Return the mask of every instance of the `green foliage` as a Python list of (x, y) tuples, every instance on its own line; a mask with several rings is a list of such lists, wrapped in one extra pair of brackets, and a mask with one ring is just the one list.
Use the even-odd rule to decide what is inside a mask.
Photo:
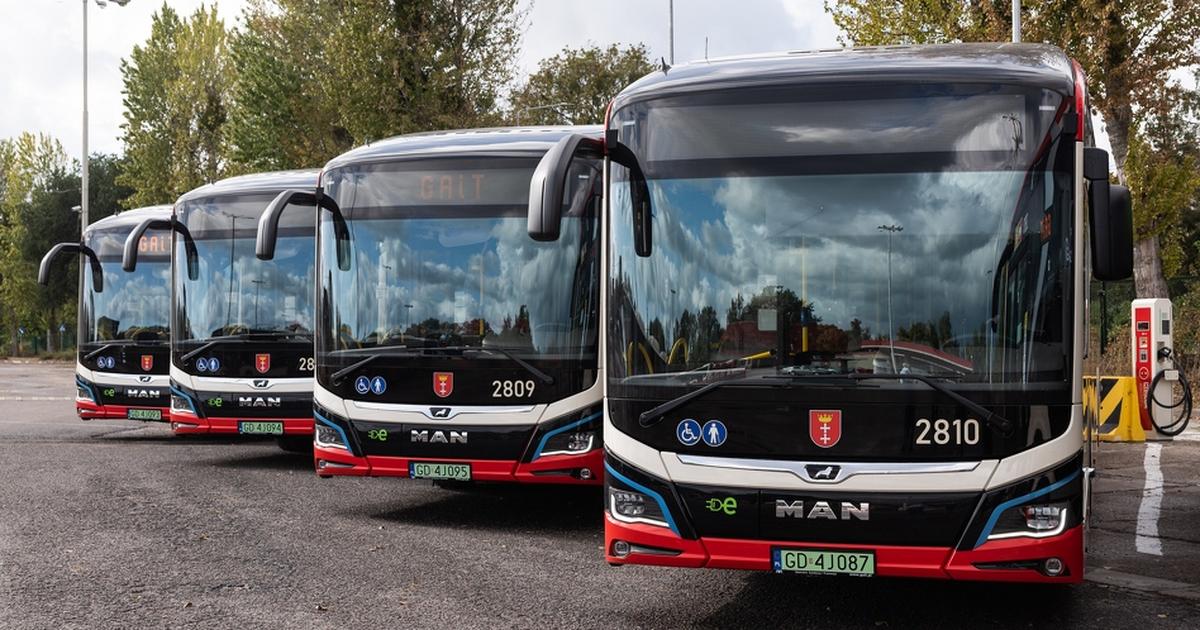
[(310, 0), (254, 0), (244, 13), (244, 27), (233, 39), (232, 52), (237, 74), (228, 130), (234, 158), (241, 168), (289, 168), (318, 165), (358, 144), (402, 133), (497, 123), (497, 103), (505, 85), (510, 82), (525, 15), (514, 0), (365, 0), (347, 3), (315, 3)]
[(1196, 254), (1197, 232), (1182, 229), (1186, 209), (1194, 211), (1197, 198), (1200, 193), (1200, 161), (1195, 154), (1182, 154), (1155, 148), (1140, 134), (1135, 134), (1131, 139), (1126, 165), (1126, 180), (1131, 189), (1134, 212), (1135, 238), (1140, 239), (1158, 235), (1164, 273), (1169, 276), (1179, 273), (1187, 260), (1188, 256)]
[(173, 202), (179, 194), (225, 175), (227, 150), (225, 138), (226, 108), (233, 77), (232, 65), (229, 61), (227, 32), (214, 7), (200, 7), (188, 20), (182, 20), (166, 3), (153, 17), (151, 35), (144, 45), (134, 47), (129, 59), (121, 62), (124, 85), (125, 122), (121, 125), (128, 165), (119, 182), (135, 191), (125, 202), (131, 207)]
[(541, 61), (537, 70), (519, 87), (511, 93), (509, 119), (516, 124), (599, 124), (603, 122), (606, 108), (613, 97), (623, 88), (643, 76), (655, 70), (644, 45), (638, 44), (623, 49), (615, 44), (605, 49), (595, 46), (575, 49), (565, 48), (559, 54)]

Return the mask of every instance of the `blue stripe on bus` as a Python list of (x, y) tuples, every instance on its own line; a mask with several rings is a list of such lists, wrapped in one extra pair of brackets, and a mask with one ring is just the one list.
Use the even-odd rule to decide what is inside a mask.
[(623, 483), (637, 491), (648, 495), (655, 499), (659, 506), (670, 528), (676, 535), (681, 536), (680, 532), (662, 496), (657, 492), (638, 483), (619, 473), (606, 461), (605, 466), (607, 473)]
[(350, 451), (350, 446), (348, 438), (346, 434), (342, 428), (324, 416), (314, 408), (313, 412), (314, 414), (314, 418), (336, 430), (341, 436), (346, 451)]
[(582, 425), (599, 417), (602, 412), (598, 412), (582, 419), (546, 433), (542, 438), (532, 456), (531, 462), (539, 458), (547, 443), (551, 437)]
[(1002, 512), (1012, 507), (1046, 495), (1064, 486), (1079, 476), (1080, 471), (1076, 470), (1069, 476), (1044, 488), (1022, 496), (1006, 501), (995, 508), (986, 524), (973, 548), (981, 546), (992, 532)]

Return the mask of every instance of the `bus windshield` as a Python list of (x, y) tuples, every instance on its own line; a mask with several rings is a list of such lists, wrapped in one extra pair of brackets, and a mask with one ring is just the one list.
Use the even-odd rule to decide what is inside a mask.
[(171, 233), (164, 231), (147, 231), (139, 243), (139, 264), (133, 273), (124, 272), (121, 265), (124, 242), (130, 231), (129, 227), (104, 230), (89, 230), (84, 236), (84, 245), (96, 253), (103, 271), (103, 290), (96, 293), (91, 272), (84, 273), (83, 298), (80, 311), (83, 325), (82, 346), (118, 341), (135, 341), (141, 343), (165, 343), (169, 340), (170, 252)]
[(267, 262), (255, 257), (255, 241), (259, 216), (275, 195), (271, 193), (194, 198), (179, 205), (177, 215), (194, 240), (198, 257), (198, 279), (190, 279), (183, 261), (186, 255), (181, 238), (176, 239), (176, 344), (192, 347), (214, 337), (260, 333), (311, 335), (314, 251), (313, 242), (313, 214), (310, 210), (285, 213), (281, 221), (275, 258)]
[[(480, 349), (472, 358), (505, 362), (516, 356), (549, 372), (595, 367), (597, 338), (597, 219), (592, 205), (562, 218), (562, 239), (553, 243), (532, 242), (525, 231), (530, 176), (537, 163), (536, 156), (426, 159), (351, 165), (326, 172), (325, 191), (336, 201), (348, 225), (351, 251), (349, 269), (339, 269), (331, 213), (321, 212), (322, 324), (317, 346), (322, 357), (340, 365), (360, 360), (365, 353), (390, 349)], [(585, 175), (588, 186), (598, 186), (598, 171)]]
[(615, 112), (612, 124), (639, 159), (647, 179), (653, 207), (651, 256), (635, 254), (627, 169), (613, 164), (608, 363), (611, 392), (614, 396), (656, 395), (629, 387), (678, 387), (754, 375), (917, 374), (994, 386), (1065, 383), (1070, 376), (1072, 233), (1071, 141), (1059, 142), (1054, 122), (1064, 108), (1064, 96), (1047, 90), (991, 85), (875, 85), (756, 89), (676, 100), (669, 97), (632, 104)]

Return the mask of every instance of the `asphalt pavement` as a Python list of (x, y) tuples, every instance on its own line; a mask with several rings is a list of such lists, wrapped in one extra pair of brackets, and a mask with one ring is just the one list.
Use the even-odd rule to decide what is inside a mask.
[[(272, 442), (173, 437), (165, 426), (124, 421), (79, 421), (74, 414), (72, 365), (0, 364), (0, 628), (180, 628), (537, 627), (565, 628), (778, 627), (898, 628), (909, 627), (1200, 628), (1200, 512), (1200, 432), (1164, 446), (1102, 445), (1088, 583), (1062, 588), (876, 579), (811, 578), (763, 573), (608, 566), (603, 562), (600, 491), (535, 487), (485, 486), (466, 491), (395, 479), (319, 479), (312, 472), (311, 457), (283, 453)], [(1141, 497), (1162, 492), (1152, 537)], [(1164, 480), (1147, 489), (1147, 447), (1155, 454)], [(1137, 551), (1156, 542), (1161, 556)]]

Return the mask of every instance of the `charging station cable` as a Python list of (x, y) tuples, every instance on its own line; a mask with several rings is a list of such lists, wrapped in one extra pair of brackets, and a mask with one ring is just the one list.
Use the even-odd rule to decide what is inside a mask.
[[(1190, 385), (1182, 371), (1175, 369), (1182, 392), (1182, 397), (1177, 401), (1171, 404), (1164, 404), (1156, 399), (1154, 394), (1157, 387), (1169, 370), (1159, 371), (1150, 384), (1146, 399), (1146, 405), (1150, 421), (1158, 432), (1164, 435), (1173, 437), (1182, 433), (1188, 427), (1193, 406)], [(1165, 426), (1160, 426), (1154, 419), (1154, 405), (1167, 409), (1181, 408), (1178, 416)], [(1170, 358), (1173, 351), (1169, 348), (1163, 347), (1158, 352), (1158, 357), (1163, 360)]]

